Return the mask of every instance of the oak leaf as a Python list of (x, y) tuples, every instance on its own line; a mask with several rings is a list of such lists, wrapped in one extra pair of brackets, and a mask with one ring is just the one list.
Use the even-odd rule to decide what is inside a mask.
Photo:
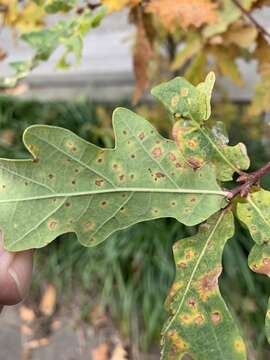
[(215, 23), (218, 19), (217, 9), (218, 5), (212, 1), (206, 0), (173, 0), (175, 1), (167, 0), (152, 0), (146, 5), (145, 10), (159, 17), (161, 21), (165, 28), (169, 31), (173, 31), (177, 27), (181, 27), (187, 29), (189, 26), (193, 26), (197, 28), (201, 27), (202, 25)]
[(189, 358), (202, 360), (217, 359), (231, 359), (246, 360), (246, 349), (240, 333), (220, 293), (218, 285), (218, 279), (222, 271), (222, 264), (221, 260), (224, 247), (228, 239), (232, 237), (234, 232), (234, 220), (231, 212), (223, 211), (211, 217), (206, 223), (200, 225), (198, 234), (178, 241), (174, 244), (173, 250), (176, 267), (176, 274), (175, 279), (166, 302), (166, 306), (169, 313), (169, 317), (163, 328), (162, 335), (162, 359), (175, 360)]
[(33, 156), (33, 160), (13, 160), (1, 159), (0, 164), (0, 226), (3, 230), (6, 248), (14, 251), (45, 246), (61, 234), (74, 231), (83, 245), (92, 246), (101, 242), (114, 232), (139, 222), (164, 217), (172, 217), (187, 225), (198, 224), (226, 205), (226, 193), (217, 185), (215, 171), (211, 165), (206, 165), (195, 172), (185, 163), (175, 143), (160, 136), (154, 128), (145, 120), (127, 109), (118, 108), (114, 113), (113, 120), (116, 137), (116, 149), (102, 149), (81, 139), (66, 129), (39, 125), (28, 128), (24, 134), (24, 143)]

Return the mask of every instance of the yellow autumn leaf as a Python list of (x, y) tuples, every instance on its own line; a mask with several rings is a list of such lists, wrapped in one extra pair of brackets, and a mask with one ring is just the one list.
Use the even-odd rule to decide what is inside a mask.
[(122, 10), (127, 4), (128, 6), (129, 0), (102, 0), (102, 4), (106, 5), (109, 11), (109, 12), (118, 11)]
[(44, 19), (45, 13), (43, 6), (39, 6), (32, 1), (31, 0), (25, 1), (23, 5), (19, 4), (19, 0), (1, 0), (1, 5), (6, 7), (6, 9), (2, 16), (4, 19), (5, 24), (20, 31), (21, 32), (25, 32), (35, 30), (41, 28), (44, 24), (43, 17)]
[(165, 28), (169, 31), (173, 31), (177, 25), (185, 29), (191, 26), (198, 28), (206, 24), (212, 24), (217, 22), (218, 18), (217, 9), (218, 5), (214, 3), (209, 0), (174, 0), (176, 1), (168, 0), (151, 0), (146, 7), (146, 11), (155, 15), (159, 17), (161, 21)]

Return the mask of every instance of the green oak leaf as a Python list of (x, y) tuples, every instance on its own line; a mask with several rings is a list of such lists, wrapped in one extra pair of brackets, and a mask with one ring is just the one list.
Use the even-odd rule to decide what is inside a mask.
[(87, 246), (98, 244), (114, 232), (141, 221), (164, 217), (172, 217), (187, 225), (198, 224), (226, 205), (226, 193), (221, 190), (216, 182), (214, 167), (207, 165), (197, 171), (186, 166), (174, 142), (160, 136), (150, 123), (127, 109), (119, 108), (114, 112), (113, 120), (116, 142), (115, 149), (102, 149), (81, 139), (70, 131), (61, 128), (38, 125), (28, 128), (24, 134), (24, 143), (33, 156), (34, 160), (10, 160), (4, 159), (0, 161), (0, 226), (4, 233), (6, 249), (16, 251), (44, 246), (61, 234), (75, 231), (80, 242)]
[[(255, 242), (255, 245), (250, 252), (248, 260), (249, 266), (254, 272), (266, 275), (270, 278), (270, 192), (262, 189), (249, 195), (245, 201), (237, 204), (236, 212), (239, 219), (249, 230), (250, 233)], [(270, 340), (269, 331), (270, 326), (269, 321), (269, 309), (266, 316), (266, 333), (269, 341)]]
[(218, 280), (222, 270), (222, 254), (226, 241), (234, 235), (234, 222), (232, 212), (224, 210), (213, 216), (205, 223), (200, 226), (197, 234), (179, 241), (175, 244), (173, 250), (176, 267), (176, 277), (167, 300), (167, 306), (169, 317), (163, 329), (162, 346), (162, 359), (176, 360), (181, 359), (204, 360), (213, 360), (246, 359), (246, 349), (240, 333), (219, 291)]
[(266, 330), (266, 334), (269, 344), (270, 342), (270, 298), (268, 302), (268, 307), (266, 315), (265, 326)]
[(78, 0), (49, 0), (51, 1), (46, 1), (45, 6), (45, 11), (48, 13), (67, 12), (71, 10), (78, 2)]
[(240, 221), (245, 224), (248, 228), (252, 237), (257, 245), (270, 245), (270, 192), (263, 189), (252, 193), (248, 196), (246, 200), (237, 204), (237, 215)]
[(185, 79), (181, 77), (177, 77), (167, 82), (161, 84), (153, 88), (151, 92), (153, 96), (160, 100), (175, 118), (179, 118), (181, 117), (194, 120), (200, 124), (209, 118), (211, 114), (211, 108), (210, 104), (212, 91), (215, 80), (215, 74), (211, 71), (207, 76), (204, 82), (194, 86)]
[(211, 116), (211, 108), (210, 103), (215, 77), (214, 73), (209, 73), (205, 81), (199, 84), (195, 87), (186, 80), (178, 77), (153, 89), (152, 94), (158, 98), (173, 115), (176, 121), (173, 130), (173, 135), (178, 147), (188, 164), (196, 169), (200, 167), (207, 162), (212, 162), (216, 168), (217, 178), (222, 181), (229, 181), (233, 179), (233, 174), (249, 168), (250, 162), (245, 145), (241, 143), (234, 146), (228, 146), (228, 138), (221, 122), (211, 127), (204, 122)]
[(95, 27), (105, 14), (106, 14), (105, 7), (101, 7), (98, 12), (94, 13), (90, 11), (85, 11), (81, 14), (70, 17), (69, 19), (60, 21), (50, 28), (21, 34), (21, 39), (30, 45), (36, 52), (35, 56), (36, 60), (47, 60), (58, 47), (62, 45), (65, 47), (65, 57), (71, 53), (75, 55), (77, 60), (81, 58), (81, 56), (83, 45), (82, 40), (85, 35), (90, 29), (91, 27)]
[(200, 126), (195, 122), (191, 120), (186, 120), (182, 119), (175, 123), (173, 129), (173, 136), (180, 151), (188, 164), (195, 168), (199, 168), (207, 162), (211, 162), (215, 165), (217, 177), (220, 181), (229, 181), (233, 179), (234, 172), (238, 172), (249, 168), (250, 162), (245, 145), (242, 143), (232, 146), (228, 146), (228, 138), (226, 133), (223, 128), (223, 123), (218, 123), (211, 127), (206, 127)]
[[(74, 15), (66, 20), (59, 21), (50, 28), (23, 33), (21, 37), (22, 40), (32, 47), (35, 53), (30, 60), (11, 63), (10, 66), (15, 70), (15, 74), (9, 77), (4, 76), (0, 78), (0, 87), (5, 88), (15, 87), (19, 80), (24, 78), (43, 61), (47, 61), (51, 56), (59, 47), (63, 48), (63, 52), (56, 64), (57, 68), (65, 69), (71, 67), (71, 62), (69, 56), (71, 55), (75, 58), (75, 62), (80, 63), (83, 49), (83, 39), (90, 29), (98, 26), (103, 18), (107, 14), (107, 10), (105, 6), (101, 6), (99, 9), (93, 12), (86, 10), (81, 14)], [(60, 4), (60, 2), (69, 6), (73, 1), (64, 2), (55, 0), (55, 3), (50, 2), (51, 6), (56, 3)], [(44, 5), (43, 1), (40, 5)]]

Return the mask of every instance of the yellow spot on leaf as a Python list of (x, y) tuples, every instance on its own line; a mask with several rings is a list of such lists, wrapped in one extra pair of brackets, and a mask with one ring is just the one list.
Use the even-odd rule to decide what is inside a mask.
[(189, 89), (187, 88), (182, 88), (181, 87), (180, 92), (181, 97), (185, 97), (188, 96), (189, 92)]
[(171, 105), (172, 107), (176, 107), (178, 103), (180, 98), (178, 97), (180, 96), (176, 95), (172, 97), (171, 101)]
[(234, 341), (234, 346), (235, 350), (239, 353), (244, 353), (245, 351), (245, 345), (242, 339), (240, 337), (238, 338)]

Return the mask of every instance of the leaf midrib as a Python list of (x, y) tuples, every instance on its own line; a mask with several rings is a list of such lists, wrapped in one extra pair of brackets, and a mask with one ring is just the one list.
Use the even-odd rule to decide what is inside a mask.
[(56, 193), (44, 195), (13, 199), (0, 200), (0, 204), (3, 203), (8, 203), (37, 200), (58, 198), (67, 197), (87, 196), (90, 195), (106, 194), (123, 192), (146, 193), (153, 193), (186, 194), (217, 195), (225, 197), (227, 196), (227, 192), (219, 190), (196, 189), (182, 188), (175, 189), (175, 188), (170, 189), (164, 188), (148, 188), (126, 187), (121, 188), (117, 188), (100, 190), (93, 190), (73, 192), (60, 193)]

